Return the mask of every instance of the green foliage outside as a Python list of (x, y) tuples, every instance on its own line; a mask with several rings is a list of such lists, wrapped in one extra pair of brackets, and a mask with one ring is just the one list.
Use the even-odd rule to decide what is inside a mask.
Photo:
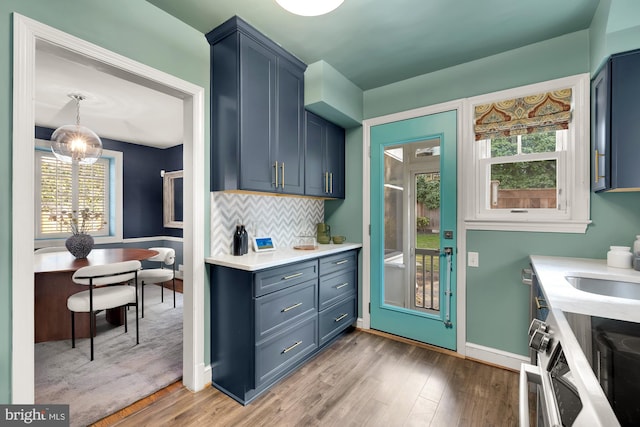
[[(500, 189), (507, 189), (556, 188), (556, 160), (551, 160), (540, 161), (516, 162), (493, 165), (491, 169), (491, 179), (500, 181)], [(553, 152), (556, 150), (556, 134), (553, 132), (536, 133), (521, 136), (521, 154)], [(491, 158), (518, 155), (517, 136), (491, 139)]]
[(419, 233), (428, 231), (430, 220), (428, 217), (418, 217), (416, 221), (416, 228)]
[(417, 201), (425, 205), (426, 208), (431, 209), (438, 209), (440, 206), (440, 179), (427, 179), (427, 174), (421, 174), (417, 176), (416, 185)]

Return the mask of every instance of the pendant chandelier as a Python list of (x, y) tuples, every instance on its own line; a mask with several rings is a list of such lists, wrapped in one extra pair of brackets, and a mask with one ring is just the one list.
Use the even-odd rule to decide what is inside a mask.
[(316, 16), (325, 14), (331, 12), (342, 4), (344, 0), (276, 0), (277, 3), (286, 10), (292, 13), (303, 16)]
[(69, 94), (68, 96), (76, 101), (76, 125), (65, 125), (58, 128), (54, 131), (51, 137), (51, 150), (57, 159), (63, 162), (89, 165), (95, 163), (100, 157), (102, 153), (102, 143), (97, 134), (88, 128), (80, 125), (80, 102), (86, 98), (82, 95), (78, 94)]

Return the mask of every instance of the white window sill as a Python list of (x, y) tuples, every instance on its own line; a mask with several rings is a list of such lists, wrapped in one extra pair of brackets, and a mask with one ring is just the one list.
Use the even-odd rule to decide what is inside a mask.
[(587, 227), (591, 222), (590, 220), (582, 221), (555, 221), (551, 222), (535, 220), (528, 221), (518, 220), (520, 221), (474, 220), (465, 220), (465, 226), (467, 230), (511, 231), (532, 232), (576, 233), (586, 234)]

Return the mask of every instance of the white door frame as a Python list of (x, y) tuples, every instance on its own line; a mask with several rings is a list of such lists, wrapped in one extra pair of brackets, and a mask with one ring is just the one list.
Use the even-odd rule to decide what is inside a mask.
[(466, 234), (462, 213), (463, 209), (462, 191), (460, 191), (460, 185), (463, 181), (463, 171), (461, 165), (463, 141), (462, 125), (464, 117), (462, 99), (419, 108), (363, 120), (363, 192), (362, 196), (363, 236), (363, 243), (362, 254), (363, 258), (362, 303), (363, 310), (362, 327), (370, 330), (370, 317), (369, 306), (371, 299), (371, 278), (370, 271), (371, 267), (370, 258), (371, 251), (370, 226), (371, 217), (370, 210), (370, 175), (371, 171), (370, 158), (370, 131), (373, 126), (389, 123), (455, 110), (457, 111), (457, 128), (458, 140), (456, 152), (458, 161), (457, 174), (457, 203), (458, 207), (457, 218), (457, 293), (457, 354), (466, 355), (466, 272), (465, 264), (466, 242)]
[(183, 236), (184, 258), (184, 280), (189, 286), (184, 286), (183, 385), (194, 391), (202, 390), (208, 381), (205, 377), (204, 352), (204, 279), (205, 275), (204, 252), (205, 185), (204, 176), (204, 89), (175, 77), (18, 14), (14, 12), (13, 79), (13, 132), (12, 219), (12, 363), (11, 398), (13, 404), (33, 404), (34, 400), (34, 264), (34, 136), (35, 120), (34, 115), (36, 48), (36, 41), (53, 44), (131, 74), (136, 81), (152, 83), (183, 97), (184, 127), (183, 165), (184, 171), (184, 204), (191, 209), (185, 209)]

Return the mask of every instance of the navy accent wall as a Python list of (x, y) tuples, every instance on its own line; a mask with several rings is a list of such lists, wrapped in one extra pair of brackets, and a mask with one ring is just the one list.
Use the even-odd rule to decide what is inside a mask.
[[(163, 180), (160, 174), (161, 170), (170, 171), (181, 170), (183, 161), (183, 149), (181, 145), (167, 149), (161, 149), (104, 138), (101, 137), (104, 149), (123, 152), (123, 238), (132, 238), (162, 236), (183, 237), (182, 229), (164, 228), (163, 223)], [(35, 127), (35, 138), (49, 140), (54, 130), (42, 127)]]

